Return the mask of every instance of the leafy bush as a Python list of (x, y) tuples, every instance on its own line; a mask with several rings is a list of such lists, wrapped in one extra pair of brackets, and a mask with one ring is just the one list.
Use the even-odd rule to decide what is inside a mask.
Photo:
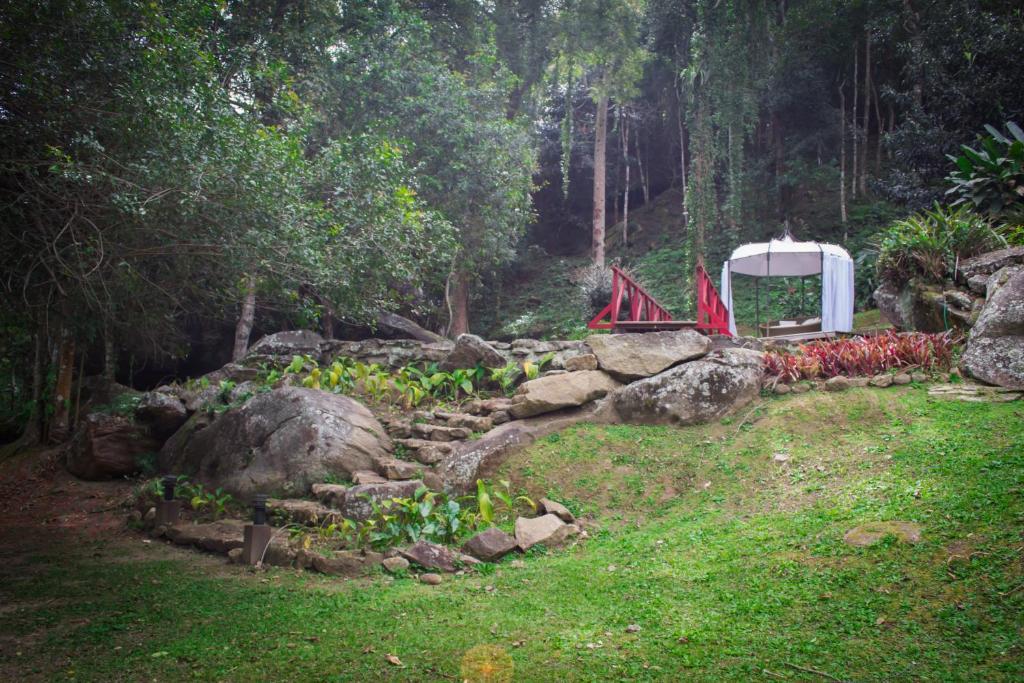
[(936, 204), (933, 210), (921, 212), (894, 223), (878, 239), (878, 257), (876, 265), (879, 279), (899, 286), (916, 277), (933, 282), (941, 282), (955, 266), (956, 261), (1006, 245), (1006, 239), (995, 229), (990, 221), (965, 207), (949, 208)]
[(782, 383), (839, 376), (869, 376), (900, 368), (919, 368), (931, 370), (948, 370), (953, 362), (954, 350), (960, 339), (951, 332), (932, 334), (915, 332), (909, 333), (897, 333), (891, 330), (880, 335), (817, 342), (801, 345), (796, 353), (785, 350), (773, 350), (765, 353), (766, 376)]
[(1024, 221), (1024, 132), (1016, 123), (1008, 122), (1006, 126), (1013, 139), (1008, 138), (990, 125), (984, 126), (990, 135), (981, 139), (981, 150), (976, 150), (966, 145), (961, 146), (961, 156), (947, 156), (957, 167), (946, 179), (953, 185), (945, 194), (956, 197), (953, 206), (967, 205), (998, 220), (1005, 220), (1018, 224)]

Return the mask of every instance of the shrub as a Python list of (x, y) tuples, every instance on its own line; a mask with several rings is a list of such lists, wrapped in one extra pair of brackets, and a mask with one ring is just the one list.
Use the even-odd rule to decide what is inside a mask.
[(785, 350), (772, 350), (765, 353), (766, 376), (784, 384), (805, 379), (824, 379), (836, 376), (869, 376), (895, 369), (918, 368), (932, 370), (947, 370), (952, 366), (954, 350), (960, 339), (951, 332), (931, 334), (917, 332), (899, 333), (890, 330), (880, 335), (814, 342), (801, 345), (796, 353)]
[(915, 277), (932, 282), (942, 282), (959, 260), (1006, 245), (1006, 239), (995, 229), (990, 221), (965, 207), (949, 208), (936, 204), (933, 210), (921, 212), (894, 223), (878, 239), (879, 254), (876, 267), (879, 279), (900, 286)]
[(948, 156), (957, 168), (946, 178), (953, 186), (945, 193), (956, 198), (952, 206), (966, 205), (997, 220), (1003, 220), (1018, 224), (1024, 221), (1024, 131), (1012, 121), (1005, 124), (1012, 138), (1008, 138), (991, 126), (984, 126), (990, 135), (981, 138), (979, 151), (963, 144), (960, 157)]

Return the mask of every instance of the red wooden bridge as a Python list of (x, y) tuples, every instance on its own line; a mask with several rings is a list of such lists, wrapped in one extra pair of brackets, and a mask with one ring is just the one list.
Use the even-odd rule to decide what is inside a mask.
[[(697, 320), (674, 320), (671, 315), (655, 298), (617, 266), (612, 266), (612, 295), (610, 303), (587, 324), (589, 329), (610, 329), (614, 333), (676, 330), (690, 328), (709, 334), (720, 334), (731, 336), (728, 327), (728, 312), (711, 280), (702, 264), (698, 263), (695, 274), (697, 301)], [(628, 308), (628, 315), (623, 317), (624, 302)]]

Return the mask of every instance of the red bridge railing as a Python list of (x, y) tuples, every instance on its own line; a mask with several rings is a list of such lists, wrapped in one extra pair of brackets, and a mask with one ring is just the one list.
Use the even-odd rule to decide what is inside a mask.
[(696, 266), (695, 280), (697, 296), (697, 329), (709, 334), (721, 334), (727, 336), (731, 336), (729, 329), (729, 313), (711, 279), (701, 263)]
[(650, 322), (672, 321), (672, 315), (663, 307), (644, 289), (617, 266), (612, 265), (612, 295), (611, 302), (587, 324), (589, 329), (613, 329), (619, 320), (624, 297), (628, 302), (629, 310), (629, 316), (626, 320), (633, 322), (645, 321)]

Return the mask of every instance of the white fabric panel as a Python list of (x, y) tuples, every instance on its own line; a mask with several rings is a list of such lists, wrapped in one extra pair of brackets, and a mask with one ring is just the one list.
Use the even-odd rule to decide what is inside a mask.
[(833, 254), (825, 254), (822, 276), (822, 330), (826, 332), (851, 332), (853, 328), (853, 316), (855, 292), (854, 265), (849, 257), (843, 258)]
[(728, 261), (723, 265), (721, 279), (721, 285), (719, 289), (720, 295), (728, 311), (728, 327), (730, 332), (733, 336), (737, 336), (737, 331), (733, 308), (732, 285), (730, 270), (730, 262)]

